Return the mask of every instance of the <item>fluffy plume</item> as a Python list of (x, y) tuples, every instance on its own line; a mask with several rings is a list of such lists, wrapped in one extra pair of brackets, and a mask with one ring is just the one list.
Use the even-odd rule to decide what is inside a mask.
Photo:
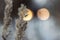
[(19, 12), (18, 13), (19, 17), (20, 18), (16, 19), (16, 32), (17, 30), (16, 35), (17, 33), (16, 38), (15, 40), (23, 40), (25, 31), (27, 27), (27, 22), (25, 21), (23, 21), (23, 17), (24, 17), (27, 11), (26, 8), (27, 10), (26, 5), (25, 7), (22, 3), (21, 6), (18, 10)]
[(8, 28), (11, 22), (12, 18), (11, 18), (12, 6), (12, 0), (5, 0), (6, 6), (5, 5), (4, 17), (4, 26), (3, 30), (2, 35), (3, 40), (7, 40), (7, 38), (9, 34)]

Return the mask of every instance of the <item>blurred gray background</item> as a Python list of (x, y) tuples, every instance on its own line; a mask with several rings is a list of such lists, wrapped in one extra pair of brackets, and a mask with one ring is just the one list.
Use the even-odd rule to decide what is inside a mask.
[[(12, 19), (13, 17), (11, 25), (9, 30), (11, 31), (10, 36), (6, 39), (11, 40), (15, 40), (15, 29), (16, 31), (15, 26), (15, 21), (18, 16), (17, 14), (18, 12), (18, 6), (19, 8), (21, 3), (22, 3), (26, 5), (27, 7), (27, 8), (31, 9), (34, 13), (34, 18), (30, 21), (28, 23), (26, 33), (26, 37), (30, 40), (60, 40), (60, 0), (49, 0), (45, 3), (47, 4), (42, 5), (44, 4), (41, 4), (45, 2), (43, 1), (39, 4), (38, 5), (34, 3), (35, 0), (34, 1), (30, 0), (13, 0), (13, 10), (11, 14)], [(47, 8), (50, 12), (50, 18), (48, 20), (44, 21), (38, 19), (36, 15), (37, 11), (39, 8)], [(4, 12), (5, 4), (4, 0), (0, 0), (0, 40), (2, 40), (1, 34), (2, 36), (3, 23)], [(26, 38), (25, 40), (27, 40)]]

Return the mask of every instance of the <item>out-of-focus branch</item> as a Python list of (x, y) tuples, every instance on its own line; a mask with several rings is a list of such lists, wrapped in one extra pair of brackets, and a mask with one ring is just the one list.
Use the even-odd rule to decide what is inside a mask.
[(12, 5), (12, 0), (5, 0), (6, 6), (5, 5), (4, 17), (4, 26), (3, 30), (2, 35), (3, 40), (7, 40), (7, 38), (9, 34), (8, 28), (10, 24), (12, 19), (11, 16), (12, 9), (13, 3)]
[(27, 22), (23, 20), (23, 18), (25, 15), (27, 11), (26, 8), (27, 10), (26, 5), (25, 7), (22, 3), (21, 6), (18, 11), (19, 11), (18, 15), (19, 17), (16, 21), (16, 30), (17, 32), (16, 33), (17, 35), (15, 40), (23, 40), (24, 34), (27, 27)]

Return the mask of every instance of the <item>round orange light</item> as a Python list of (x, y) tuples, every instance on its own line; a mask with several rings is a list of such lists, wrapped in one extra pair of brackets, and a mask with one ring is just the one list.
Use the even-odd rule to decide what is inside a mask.
[(33, 12), (29, 9), (27, 9), (27, 13), (28, 15), (24, 17), (23, 18), (24, 21), (30, 21), (33, 17)]
[(50, 14), (48, 10), (45, 8), (41, 8), (43, 9), (39, 9), (37, 13), (38, 18), (41, 20), (47, 20), (49, 18)]

